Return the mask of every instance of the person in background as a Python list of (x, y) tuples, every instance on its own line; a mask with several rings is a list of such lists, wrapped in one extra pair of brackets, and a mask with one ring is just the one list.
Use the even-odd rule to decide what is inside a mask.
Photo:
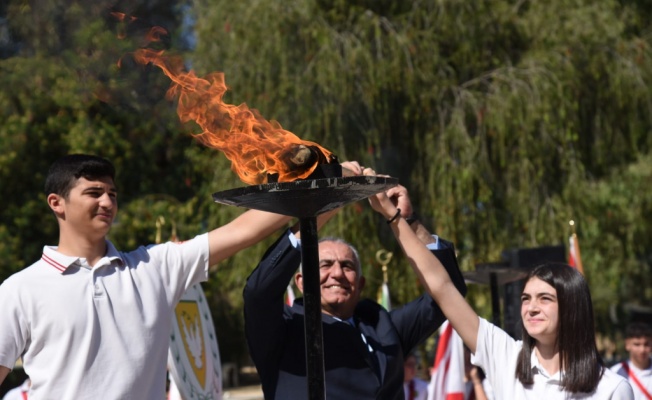
[(426, 400), (428, 393), (428, 382), (417, 377), (418, 363), (417, 357), (414, 353), (410, 353), (406, 358), (404, 362), (404, 380), (403, 387), (406, 400)]
[(92, 155), (72, 154), (58, 160), (50, 167), (45, 184), (45, 196), (59, 226), (58, 246), (45, 246), (39, 261), (6, 279), (0, 286), (0, 384), (4, 380), (19, 357), (23, 356), (23, 368), (31, 379), (30, 397), (37, 399), (120, 399), (159, 400), (165, 398), (167, 360), (173, 311), (184, 292), (193, 285), (208, 279), (209, 267), (258, 242), (289, 222), (290, 217), (252, 210), (245, 212), (228, 224), (181, 243), (174, 242), (145, 246), (126, 252), (117, 250), (107, 237), (118, 210), (118, 189), (115, 183), (115, 168), (108, 160)]
[[(430, 296), (425, 294), (399, 308), (388, 311), (374, 301), (361, 298), (365, 283), (358, 251), (350, 244), (339, 238), (321, 238), (318, 248), (321, 301), (326, 399), (385, 400), (402, 400), (404, 396), (403, 388), (404, 360), (411, 351), (436, 331), (445, 318)], [(303, 276), (301, 272), (295, 274), (301, 263), (301, 250), (299, 226), (295, 225), (272, 245), (247, 280), (244, 291), (245, 332), (251, 356), (257, 368), (266, 400), (300, 400), (308, 397), (304, 324), (304, 311), (302, 299), (297, 299), (291, 307), (285, 303), (284, 296), (288, 283), (294, 274), (296, 285), (303, 293)], [(412, 206), (406, 189), (400, 185), (378, 195), (383, 199), (383, 207), (372, 207), (384, 218), (407, 257), (413, 271), (423, 285), (433, 284), (422, 279), (432, 264), (417, 256), (421, 249), (433, 258), (440, 257), (446, 268), (444, 272), (454, 283), (461, 296), (467, 292), (463, 277), (458, 267), (452, 245), (430, 234), (418, 220), (406, 221), (412, 214)], [(376, 175), (371, 169), (364, 169), (357, 164), (349, 170), (355, 174)], [(332, 213), (324, 213), (316, 220), (320, 227)]]
[(21, 385), (10, 390), (2, 397), (2, 400), (28, 400), (28, 393), (31, 385), (31, 381), (28, 377)]
[(465, 383), (464, 400), (493, 400), (491, 385), (488, 382), (484, 373), (481, 368), (471, 363), (471, 354), (468, 348), (464, 345), (464, 361)]
[(628, 380), (633, 389), (634, 395), (636, 400), (647, 400), (652, 399), (652, 361), (651, 357), (652, 349), (652, 327), (648, 324), (641, 322), (633, 322), (627, 325), (625, 332), (625, 348), (629, 355), (629, 359), (615, 365), (611, 367), (611, 370)]

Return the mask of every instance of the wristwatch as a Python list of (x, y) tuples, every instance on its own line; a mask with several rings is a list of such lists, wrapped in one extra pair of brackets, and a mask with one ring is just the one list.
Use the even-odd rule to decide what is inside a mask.
[(419, 217), (417, 213), (413, 211), (411, 215), (406, 218), (405, 219), (408, 224), (411, 225), (415, 222), (419, 220)]

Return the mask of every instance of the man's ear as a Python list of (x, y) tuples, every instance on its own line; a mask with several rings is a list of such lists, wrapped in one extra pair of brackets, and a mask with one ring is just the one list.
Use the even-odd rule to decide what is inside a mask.
[(357, 291), (361, 292), (364, 288), (366, 283), (366, 280), (364, 276), (361, 276), (359, 280), (359, 290)]
[(295, 283), (297, 287), (303, 295), (303, 280), (302, 275), (299, 271), (295, 276)]
[(64, 199), (60, 196), (54, 193), (50, 193), (47, 197), (47, 202), (49, 206), (55, 214), (62, 214), (64, 211), (63, 202), (64, 204)]

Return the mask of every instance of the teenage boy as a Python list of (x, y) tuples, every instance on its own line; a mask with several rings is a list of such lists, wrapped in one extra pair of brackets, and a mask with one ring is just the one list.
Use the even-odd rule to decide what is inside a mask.
[(209, 267), (268, 236), (288, 222), (291, 218), (260, 211), (247, 211), (228, 224), (182, 243), (171, 242), (143, 247), (127, 252), (118, 251), (107, 237), (118, 210), (118, 190), (114, 182), (115, 170), (109, 160), (89, 155), (76, 154), (63, 157), (51, 166), (45, 184), (48, 205), (55, 215), (59, 226), (59, 246), (45, 246), (41, 259), (5, 280), (0, 287), (0, 384), (4, 380), (17, 359), (22, 356), (24, 369), (31, 379), (30, 399), (165, 399), (167, 356), (173, 311), (183, 293), (194, 284), (207, 280)]
[(629, 359), (622, 362), (611, 367), (612, 371), (626, 378), (629, 382), (633, 389), (635, 400), (648, 400), (652, 399), (652, 362), (651, 358), (652, 348), (652, 327), (645, 323), (637, 322), (633, 322), (626, 327), (625, 336), (625, 348), (629, 355)]

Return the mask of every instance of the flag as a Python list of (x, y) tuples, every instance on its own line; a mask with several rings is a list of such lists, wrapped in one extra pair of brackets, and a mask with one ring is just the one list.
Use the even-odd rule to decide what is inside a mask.
[(383, 283), (379, 289), (377, 297), (377, 302), (382, 306), (388, 311), (391, 311), (391, 305), (389, 289), (388, 282), (387, 263), (392, 258), (392, 253), (387, 253), (387, 259), (381, 260), (379, 257), (380, 252), (376, 254), (379, 261), (384, 261), (382, 266), (383, 278)]
[(287, 305), (291, 307), (293, 305), (295, 298), (294, 292), (292, 286), (290, 282), (287, 287), (286, 296), (284, 297), (286, 297), (285, 301)]
[(569, 265), (575, 268), (584, 276), (584, 272), (583, 267), (581, 260), (579, 244), (577, 236), (574, 232), (569, 238), (569, 259), (568, 261)]
[(462, 340), (447, 320), (440, 329), (440, 334), (431, 379), (428, 390), (428, 400), (464, 400), (465, 383), (464, 380), (464, 352)]
[(387, 282), (384, 282), (379, 290), (378, 299), (378, 303), (382, 306), (388, 311), (391, 311), (391, 303), (389, 289)]

